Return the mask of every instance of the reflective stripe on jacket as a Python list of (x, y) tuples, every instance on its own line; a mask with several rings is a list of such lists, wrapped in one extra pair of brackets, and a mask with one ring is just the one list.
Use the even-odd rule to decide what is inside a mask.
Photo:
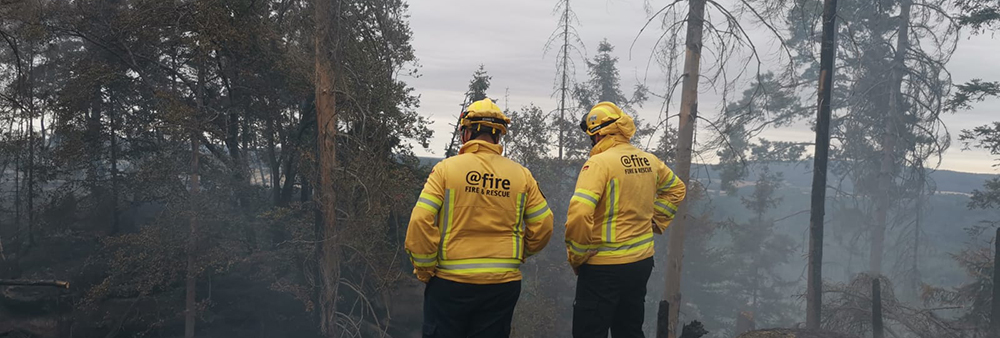
[(662, 233), (671, 221), (686, 193), (685, 184), (661, 161), (653, 155), (633, 147), (623, 135), (609, 135), (596, 144), (592, 150), (590, 159), (583, 166), (577, 181), (576, 188), (569, 205), (566, 228), (566, 240), (568, 259), (571, 265), (578, 266), (584, 263), (597, 265), (624, 264), (640, 261), (653, 255), (653, 232)]
[(464, 144), (458, 156), (443, 160), (434, 166), (412, 212), (404, 245), (414, 267), (414, 272), (421, 281), (428, 282), (432, 276), (458, 282), (476, 284), (494, 284), (521, 280), (519, 266), (526, 258), (542, 250), (551, 238), (553, 215), (535, 180), (527, 169), (517, 163), (502, 156), (502, 146), (474, 139)]

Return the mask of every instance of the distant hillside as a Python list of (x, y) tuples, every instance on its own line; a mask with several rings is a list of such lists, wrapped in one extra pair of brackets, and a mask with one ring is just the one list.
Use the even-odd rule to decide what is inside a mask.
[[(982, 187), (983, 182), (998, 175), (971, 173), (944, 170), (930, 171), (930, 178), (935, 182), (938, 191), (943, 192), (960, 193), (967, 194)], [(782, 163), (769, 165), (772, 171), (783, 173), (786, 183), (794, 187), (806, 189), (811, 188), (812, 176), (812, 163), (800, 162), (798, 163)], [(719, 174), (711, 165), (697, 164), (692, 169), (692, 175), (705, 184), (710, 183), (712, 187), (718, 187)], [(434, 157), (418, 157), (422, 166), (432, 166), (442, 159)], [(751, 171), (746, 180), (752, 180), (756, 175), (757, 166), (751, 165)], [(852, 189), (850, 182), (844, 181), (844, 189)], [(831, 175), (830, 179), (837, 179)]]

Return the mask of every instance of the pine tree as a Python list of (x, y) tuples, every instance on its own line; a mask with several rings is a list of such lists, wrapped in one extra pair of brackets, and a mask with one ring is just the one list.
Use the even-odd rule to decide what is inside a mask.
[(557, 70), (556, 79), (557, 86), (556, 91), (553, 95), (558, 95), (560, 99), (558, 108), (559, 112), (553, 124), (559, 129), (556, 143), (558, 148), (558, 158), (563, 160), (566, 132), (573, 132), (573, 126), (572, 119), (567, 119), (567, 114), (571, 115), (572, 109), (567, 107), (567, 97), (571, 99), (572, 91), (575, 81), (575, 64), (571, 55), (571, 51), (583, 58), (583, 43), (578, 34), (575, 27), (579, 22), (569, 0), (559, 0), (553, 12), (559, 14), (559, 23), (557, 28), (550, 36), (545, 47), (546, 52), (555, 47), (558, 51), (556, 57), (556, 66)]

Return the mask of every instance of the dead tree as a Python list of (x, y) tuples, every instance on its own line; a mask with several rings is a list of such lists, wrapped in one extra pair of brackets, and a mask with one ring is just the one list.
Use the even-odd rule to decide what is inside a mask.
[(319, 177), (317, 190), (321, 222), (317, 222), (316, 230), (319, 278), (317, 282), (319, 317), (321, 331), (324, 337), (335, 338), (340, 336), (340, 330), (337, 326), (336, 300), (340, 282), (339, 247), (336, 241), (336, 200), (333, 175), (337, 169), (336, 150), (337, 121), (336, 116), (335, 82), (336, 76), (334, 65), (336, 61), (336, 45), (333, 40), (338, 32), (331, 30), (332, 15), (339, 7), (338, 0), (315, 0), (315, 94), (318, 137), (318, 153)]
[(820, 77), (817, 120), (816, 125), (816, 140), (811, 205), (808, 268), (807, 303), (807, 328), (816, 330), (820, 327), (822, 301), (822, 272), (823, 241), (827, 171), (827, 164), (829, 156), (829, 150), (831, 106), (833, 67), (836, 47), (835, 40), (835, 23), (837, 0), (825, 0), (824, 5), (822, 42), (821, 49)]
[[(698, 84), (700, 77), (700, 64), (703, 41), (704, 17), (706, 0), (690, 0), (687, 31), (685, 44), (687, 49), (684, 67), (685, 74), (682, 87), (676, 172), (679, 179), (683, 182), (690, 184), (690, 177), (694, 132), (698, 109)], [(678, 328), (678, 315), (681, 302), (680, 287), (685, 236), (684, 232), (688, 209), (687, 204), (680, 204), (675, 220), (669, 229), (669, 238), (667, 260), (666, 287), (663, 301), (667, 303), (668, 314), (660, 313), (657, 316), (666, 316), (668, 328)], [(659, 336), (658, 338), (676, 338), (676, 331), (668, 329), (659, 329), (658, 332), (667, 331), (667, 337)]]

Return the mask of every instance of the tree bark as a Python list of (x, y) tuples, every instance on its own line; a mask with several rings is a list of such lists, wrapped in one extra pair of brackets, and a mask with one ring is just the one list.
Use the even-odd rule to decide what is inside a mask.
[[(696, 118), (698, 113), (698, 87), (700, 76), (700, 61), (703, 42), (704, 16), (706, 0), (691, 0), (687, 21), (686, 50), (680, 114), (676, 173), (681, 181), (690, 185), (690, 179), (692, 152)], [(684, 248), (685, 230), (688, 214), (688, 203), (683, 203), (679, 206), (674, 222), (670, 225), (667, 259), (666, 285), (663, 302), (669, 302), (669, 311), (665, 314), (661, 312), (657, 316), (668, 316), (667, 324), (670, 329), (666, 330), (658, 330), (658, 333), (666, 331), (668, 338), (677, 337), (678, 317), (681, 301), (680, 286)]]
[(829, 149), (832, 88), (833, 84), (833, 66), (835, 59), (836, 16), (837, 0), (824, 0), (823, 24), (817, 121), (815, 129), (816, 133), (813, 180), (812, 185), (807, 287), (807, 328), (816, 330), (820, 328), (822, 301), (822, 273), (825, 203)]
[(185, 338), (193, 338), (195, 333), (196, 305), (196, 254), (198, 239), (198, 212), (199, 206), (198, 197), (200, 190), (199, 157), (200, 152), (198, 115), (203, 114), (205, 94), (205, 72), (203, 62), (199, 63), (198, 76), (195, 102), (196, 104), (195, 116), (191, 119), (191, 148), (190, 201), (190, 210), (189, 233), (187, 247), (187, 264), (185, 306)]
[(26, 175), (27, 184), (26, 188), (27, 192), (27, 232), (25, 248), (31, 248), (35, 242), (34, 235), (34, 204), (35, 180), (34, 173), (35, 151), (34, 128), (33, 120), (35, 112), (33, 96), (34, 85), (31, 76), (33, 72), (33, 55), (30, 59), (28, 76), (29, 78), (29, 88), (27, 97), (28, 117), (28, 148), (27, 177)]
[(191, 144), (192, 155), (191, 166), (191, 175), (190, 179), (191, 189), (191, 213), (189, 227), (189, 233), (187, 247), (187, 264), (185, 308), (185, 338), (190, 338), (194, 337), (196, 302), (195, 291), (196, 284), (195, 251), (197, 247), (197, 206), (196, 197), (199, 192), (199, 181), (198, 166), (199, 158), (198, 154), (199, 150), (199, 142), (197, 137), (191, 137)]
[(872, 281), (872, 318), (873, 338), (884, 338), (884, 332), (882, 312), (880, 280), (878, 275), (874, 275)]
[(910, 290), (913, 294), (913, 299), (920, 299), (921, 278), (919, 268), (919, 259), (920, 237), (922, 214), (923, 214), (924, 190), (926, 179), (925, 170), (921, 164), (918, 169), (920, 170), (920, 186), (918, 191), (918, 195), (915, 208), (915, 215), (913, 251), (911, 259), (911, 275), (910, 281), (911, 283)]
[(996, 236), (994, 240), (995, 247), (993, 271), (993, 281), (990, 328), (991, 332), (994, 337), (1000, 337), (1000, 227), (996, 231)]
[[(270, 172), (270, 187), (272, 195), (272, 200), (275, 205), (284, 205), (281, 202), (281, 177), (280, 162), (277, 156), (276, 144), (275, 140), (276, 136), (276, 123), (273, 116), (268, 116), (265, 121), (265, 124), (267, 136), (267, 153), (268, 165)], [(291, 150), (287, 148), (287, 144), (285, 144), (286, 147), (283, 147), (283, 152)]]
[(336, 117), (335, 84), (336, 74), (333, 66), (336, 59), (336, 44), (331, 40), (336, 37), (337, 32), (330, 30), (334, 10), (338, 8), (339, 0), (314, 0), (316, 25), (315, 38), (315, 86), (319, 169), (318, 174), (319, 209), (322, 220), (321, 226), (317, 229), (319, 257), (319, 307), (321, 332), (324, 337), (336, 338), (341, 335), (336, 323), (336, 302), (340, 276), (339, 258), (336, 231), (336, 200), (333, 176), (337, 167), (336, 150), (337, 121)]
[[(112, 181), (112, 234), (116, 234), (120, 231), (119, 216), (118, 218), (119, 201), (118, 168), (117, 164), (118, 160), (116, 133), (116, 115), (113, 108), (109, 109), (110, 127), (109, 137), (110, 141), (111, 183)], [(111, 95), (115, 95), (112, 91)]]
[(898, 117), (902, 115), (903, 105), (902, 80), (906, 71), (905, 56), (909, 48), (908, 40), (910, 11), (912, 2), (908, 0), (902, 0), (896, 48), (891, 70), (892, 87), (889, 96), (889, 114), (885, 120), (885, 130), (883, 135), (883, 152), (881, 162), (879, 182), (879, 196), (877, 204), (876, 224), (873, 230), (871, 245), (870, 266), (871, 273), (877, 276), (882, 274), (885, 234), (888, 223), (888, 212), (891, 203), (890, 191), (892, 187), (893, 173), (896, 168), (896, 141), (899, 136), (896, 133)]

